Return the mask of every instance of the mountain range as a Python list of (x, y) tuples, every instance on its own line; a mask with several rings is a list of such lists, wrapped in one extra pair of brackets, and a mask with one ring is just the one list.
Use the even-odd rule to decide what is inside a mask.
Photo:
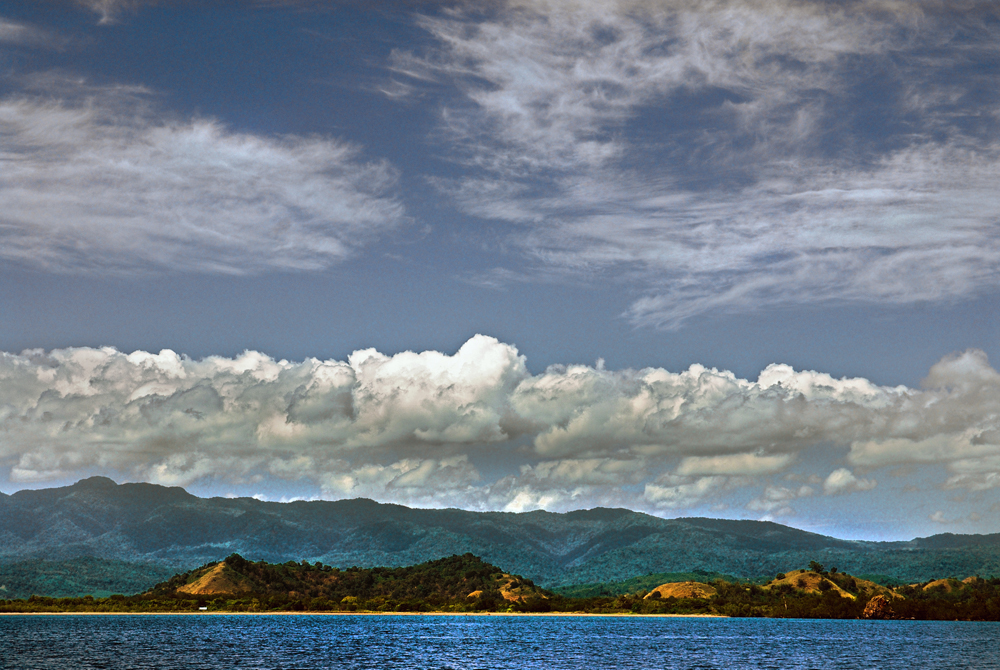
[(237, 553), (251, 560), (320, 562), (338, 567), (405, 566), (467, 552), (548, 588), (625, 580), (650, 573), (697, 571), (755, 578), (803, 567), (813, 560), (859, 575), (878, 575), (905, 582), (925, 581), (945, 576), (1000, 575), (1000, 535), (941, 535), (896, 542), (843, 540), (764, 521), (687, 518), (665, 519), (630, 510), (601, 508), (561, 513), (538, 511), (519, 513), (477, 512), (454, 509), (415, 509), (363, 499), (331, 501), (267, 502), (249, 498), (199, 498), (182, 489), (144, 483), (118, 484), (105, 477), (92, 477), (70, 486), (0, 494), (0, 565), (36, 560), (63, 561), (86, 556), (183, 571)]

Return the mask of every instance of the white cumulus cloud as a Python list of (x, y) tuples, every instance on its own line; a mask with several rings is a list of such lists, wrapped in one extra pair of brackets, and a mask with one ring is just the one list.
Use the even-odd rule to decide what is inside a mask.
[(764, 512), (770, 517), (777, 516), (783, 516), (793, 513), (792, 502), (797, 499), (811, 496), (814, 492), (810, 486), (802, 485), (797, 489), (778, 486), (768, 486), (760, 496), (750, 501), (747, 506), (749, 510)]
[[(245, 486), (305, 483), (326, 497), (364, 497), (422, 505), (514, 510), (537, 506), (561, 510), (598, 505), (668, 510), (727, 503), (771, 515), (790, 513), (796, 500), (822, 493), (849, 495), (876, 487), (871, 471), (913, 463), (939, 468), (940, 486), (980, 491), (1000, 485), (1000, 378), (981, 352), (970, 351), (945, 358), (933, 367), (922, 389), (885, 386), (772, 364), (755, 381), (696, 365), (678, 373), (656, 368), (614, 371), (598, 366), (555, 366), (533, 375), (515, 347), (479, 334), (452, 354), (430, 351), (386, 355), (371, 349), (356, 351), (345, 360), (279, 361), (257, 352), (194, 360), (169, 351), (124, 353), (108, 347), (36, 351), (0, 355), (0, 464), (11, 482), (23, 485), (99, 472), (171, 485), (217, 482)], [(809, 473), (818, 453), (840, 455), (864, 477), (847, 467)]]
[(848, 468), (839, 468), (830, 473), (823, 484), (824, 493), (831, 494), (854, 491), (872, 490), (878, 483), (874, 480), (857, 478)]
[(644, 489), (643, 498), (657, 508), (675, 509), (691, 507), (702, 503), (720, 491), (732, 486), (747, 483), (743, 481), (733, 481), (726, 477), (715, 476), (701, 477), (687, 477), (672, 475), (665, 475), (660, 477), (654, 482), (647, 484)]

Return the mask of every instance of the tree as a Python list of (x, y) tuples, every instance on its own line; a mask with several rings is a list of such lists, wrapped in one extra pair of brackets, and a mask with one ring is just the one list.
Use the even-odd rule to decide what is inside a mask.
[(820, 574), (824, 572), (824, 566), (816, 561), (810, 561), (809, 566), (809, 570)]

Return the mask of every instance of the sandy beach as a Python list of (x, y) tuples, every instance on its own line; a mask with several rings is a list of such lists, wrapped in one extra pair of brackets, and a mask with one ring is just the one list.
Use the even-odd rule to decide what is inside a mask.
[(3, 612), (0, 616), (193, 616), (321, 616), (437, 616), (460, 617), (616, 617), (639, 618), (728, 618), (720, 615), (700, 614), (652, 614), (564, 612), (528, 613), (446, 612), (299, 612), (291, 611), (269, 612), (250, 612), (201, 611), (197, 612)]

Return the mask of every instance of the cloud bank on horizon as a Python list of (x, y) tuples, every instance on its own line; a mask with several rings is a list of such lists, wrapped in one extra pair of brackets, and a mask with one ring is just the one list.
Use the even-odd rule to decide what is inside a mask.
[[(106, 472), (153, 483), (188, 486), (206, 481), (248, 489), (267, 481), (307, 482), (325, 498), (364, 497), (407, 504), (515, 511), (539, 508), (562, 510), (611, 504), (661, 513), (696, 508), (741, 496), (746, 509), (778, 516), (791, 513), (797, 499), (813, 496), (863, 494), (874, 489), (890, 467), (933, 465), (944, 487), (957, 491), (982, 491), (1000, 486), (1000, 375), (978, 351), (946, 357), (930, 370), (923, 388), (880, 387), (864, 379), (836, 379), (821, 373), (772, 364), (755, 381), (696, 365), (677, 373), (656, 369), (609, 371), (598, 365), (555, 366), (532, 375), (514, 346), (476, 335), (451, 355), (433, 351), (386, 356), (372, 349), (354, 352), (347, 361), (278, 361), (249, 350), (239, 357), (193, 360), (165, 350), (157, 354), (86, 348), (6, 354), (0, 360), (0, 462), (9, 469), (8, 480), (22, 485)], [(476, 464), (503, 452), (510, 468), (493, 479), (482, 474)], [(817, 465), (814, 450), (836, 453), (839, 467)]]

